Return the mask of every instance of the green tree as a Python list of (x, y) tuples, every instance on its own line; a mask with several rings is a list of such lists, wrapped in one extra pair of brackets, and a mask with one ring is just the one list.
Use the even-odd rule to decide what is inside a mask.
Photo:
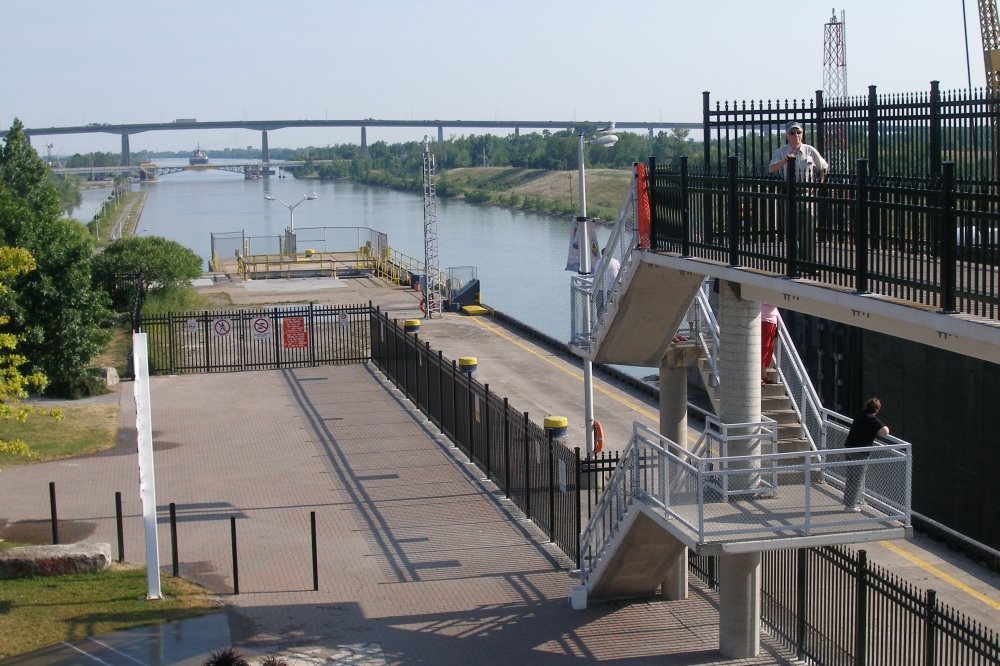
[[(149, 292), (164, 291), (188, 286), (191, 280), (201, 275), (201, 258), (190, 249), (173, 241), (157, 236), (123, 237), (107, 245), (102, 253), (93, 259), (93, 273), (96, 284), (111, 284), (118, 275), (142, 275), (143, 289)], [(113, 303), (118, 310), (129, 303)]]
[[(31, 254), (23, 248), (0, 247), (0, 421), (14, 420), (23, 421), (39, 410), (21, 403), (30, 390), (39, 391), (45, 388), (46, 378), (41, 372), (36, 371), (25, 374), (22, 369), (27, 363), (27, 359), (17, 351), (19, 340), (17, 335), (3, 331), (10, 324), (10, 317), (7, 313), (12, 303), (12, 293), (7, 284), (14, 278), (32, 272), (36, 266)], [(25, 442), (0, 437), (0, 454), (31, 456), (31, 451)], [(59, 410), (43, 410), (53, 417), (61, 417)]]
[(47, 167), (28, 142), (19, 119), (15, 119), (0, 151), (0, 245), (25, 248), (35, 259), (37, 270), (15, 278), (11, 284), (13, 302), (10, 311), (10, 331), (22, 338), (20, 348), (30, 365), (48, 376), (50, 392), (63, 396), (80, 396), (96, 390), (100, 385), (88, 367), (89, 362), (102, 348), (107, 336), (100, 328), (109, 315), (105, 296), (92, 288), (91, 267), (93, 241), (83, 224), (60, 218), (59, 195), (47, 180)]

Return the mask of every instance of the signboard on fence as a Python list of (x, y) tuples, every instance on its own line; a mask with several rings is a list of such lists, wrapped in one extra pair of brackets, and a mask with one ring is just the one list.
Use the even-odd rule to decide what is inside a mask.
[(270, 320), (266, 317), (254, 317), (251, 321), (251, 327), (252, 337), (255, 339), (270, 339), (272, 334)]
[(291, 349), (304, 348), (308, 347), (308, 333), (305, 326), (305, 317), (287, 317), (282, 320), (282, 341), (284, 349)]

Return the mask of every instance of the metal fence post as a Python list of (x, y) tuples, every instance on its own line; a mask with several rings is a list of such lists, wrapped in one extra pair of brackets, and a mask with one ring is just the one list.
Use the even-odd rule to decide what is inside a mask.
[(121, 563), (124, 561), (124, 549), (123, 526), (122, 496), (120, 491), (115, 491), (116, 519), (118, 555), (118, 562)]
[(941, 292), (940, 296), (942, 312), (954, 314), (956, 305), (956, 273), (958, 269), (957, 258), (957, 240), (958, 234), (955, 204), (955, 162), (950, 161), (943, 163), (943, 182), (941, 240), (942, 253), (940, 270)]
[(172, 501), (169, 505), (169, 512), (171, 543), (172, 569), (172, 574), (175, 578), (179, 576), (179, 565), (178, 550), (177, 535), (176, 512), (176, 505)]
[(739, 251), (738, 247), (739, 235), (738, 200), (737, 170), (738, 160), (734, 154), (727, 157), (727, 199), (726, 220), (728, 236), (728, 244), (729, 266), (734, 267), (739, 265)]
[(868, 161), (864, 159), (857, 159), (857, 182), (854, 229), (855, 261), (855, 285), (857, 293), (867, 293), (869, 289), (868, 282), (868, 263), (870, 228), (869, 216)]
[(877, 88), (875, 85), (869, 85), (868, 90), (868, 111), (867, 120), (868, 156), (870, 173), (874, 175), (879, 173), (878, 144), (879, 135), (878, 131)]
[(858, 550), (858, 556), (856, 562), (856, 598), (854, 640), (854, 660), (855, 666), (866, 666), (867, 662), (866, 650), (867, 646), (867, 621), (868, 611), (867, 594), (868, 590), (867, 571), (867, 550)]
[(310, 515), (311, 541), (312, 570), (313, 584), (313, 590), (317, 592), (319, 588), (318, 573), (318, 554), (317, 541), (316, 512), (311, 510)]
[(929, 137), (928, 172), (933, 176), (940, 176), (942, 159), (941, 146), (942, 125), (941, 112), (941, 100), (939, 82), (935, 80), (930, 82), (931, 86), (929, 101)]
[(238, 596), (239, 592), (238, 554), (236, 532), (236, 516), (230, 516), (231, 538), (232, 565), (233, 581), (233, 594)]
[(491, 441), (490, 396), (489, 385), (488, 383), (484, 385), (485, 400), (484, 401), (484, 420), (485, 442), (485, 464), (486, 478), (492, 478), (492, 472)]
[(805, 659), (806, 628), (808, 624), (806, 616), (807, 610), (807, 597), (806, 588), (808, 579), (807, 568), (809, 548), (799, 548), (797, 552), (796, 616), (796, 640), (797, 658), (801, 661)]
[(52, 542), (55, 546), (59, 544), (57, 509), (56, 493), (55, 482), (49, 482), (50, 514), (51, 524)]
[(825, 141), (826, 135), (825, 120), (824, 91), (820, 89), (815, 91), (815, 102), (814, 113), (815, 133), (814, 131), (815, 140), (814, 145), (821, 155), (827, 155)]
[(510, 449), (510, 423), (509, 402), (507, 397), (503, 398), (503, 442), (504, 456), (505, 478), (505, 497), (510, 498), (511, 478)]
[(308, 311), (308, 346), (311, 366), (315, 367), (317, 365), (316, 352), (315, 322), (314, 309), (314, 303), (310, 300)]
[(457, 375), (457, 362), (453, 359), (451, 363), (452, 407), (452, 439), (458, 447), (459, 443), (457, 425), (458, 418), (457, 409), (457, 394), (458, 390), (456, 373)]
[(574, 447), (575, 459), (575, 506), (576, 524), (575, 528), (577, 537), (576, 542), (576, 564), (577, 570), (582, 571), (582, 550), (581, 546), (582, 532), (582, 516), (581, 493), (581, 458), (580, 447)]
[(682, 234), (682, 256), (687, 257), (691, 256), (691, 249), (692, 235), (689, 193), (689, 168), (687, 156), (681, 156), (680, 161), (681, 212)]
[(936, 590), (928, 588), (926, 596), (925, 611), (924, 618), (925, 622), (924, 637), (924, 666), (934, 666), (936, 658)]
[(554, 472), (554, 444), (552, 430), (548, 430), (548, 484), (549, 506), (549, 540), (554, 542), (555, 509), (554, 508), (555, 501)]
[(799, 248), (799, 234), (795, 185), (795, 163), (794, 158), (786, 159), (785, 172), (785, 204), (784, 208), (786, 253), (786, 277), (798, 277), (800, 271), (798, 266)]
[(531, 496), (530, 473), (529, 474), (530, 464), (529, 422), (529, 412), (524, 412), (523, 429), (524, 435), (523, 439), (524, 469), (525, 505), (524, 509), (526, 518), (531, 519)]
[(430, 363), (431, 353), (429, 341), (425, 341), (425, 345), (420, 351), (420, 358), (424, 369), (425, 383), (424, 399), (426, 407), (426, 412), (432, 423), (435, 423), (435, 419), (431, 409), (431, 382)]

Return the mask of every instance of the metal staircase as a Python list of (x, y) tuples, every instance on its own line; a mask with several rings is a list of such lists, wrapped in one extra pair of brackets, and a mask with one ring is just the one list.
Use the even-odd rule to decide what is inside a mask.
[(911, 445), (889, 436), (870, 449), (865, 496), (868, 503), (862, 513), (844, 513), (842, 494), (847, 466), (842, 449), (851, 420), (823, 408), (783, 323), (779, 319), (777, 351), (769, 375), (778, 383), (762, 386), (762, 420), (757, 423), (722, 423), (718, 418), (720, 375), (717, 360), (719, 328), (703, 278), (684, 271), (655, 274), (656, 267), (643, 260), (636, 233), (636, 193), (634, 180), (605, 251), (605, 257), (595, 274), (571, 278), (572, 325), (571, 347), (579, 354), (596, 362), (656, 365), (670, 344), (696, 344), (700, 352), (699, 371), (715, 412), (701, 411), (706, 426), (694, 447), (681, 446), (638, 423), (581, 537), (581, 583), (587, 597), (612, 598), (654, 593), (663, 579), (665, 568), (687, 547), (705, 555), (901, 538), (910, 530)]

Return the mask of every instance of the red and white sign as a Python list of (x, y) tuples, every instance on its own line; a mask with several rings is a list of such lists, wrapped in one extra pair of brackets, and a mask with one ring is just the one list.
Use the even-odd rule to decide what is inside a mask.
[(305, 326), (305, 317), (287, 317), (282, 320), (282, 333), (283, 347), (287, 349), (304, 348), (308, 348), (308, 333)]

